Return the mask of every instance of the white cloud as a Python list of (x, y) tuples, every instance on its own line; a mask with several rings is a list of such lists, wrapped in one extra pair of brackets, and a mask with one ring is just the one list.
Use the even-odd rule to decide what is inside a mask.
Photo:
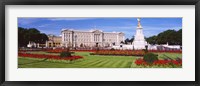
[(45, 24), (38, 26), (39, 27), (45, 27), (51, 25), (49, 24)]
[(25, 25), (33, 23), (39, 21), (37, 19), (33, 18), (18, 18), (18, 23), (22, 25)]
[(48, 20), (55, 21), (59, 21), (63, 20), (68, 21), (81, 20), (94, 19), (96, 18), (79, 18), (73, 17), (75, 18), (48, 18)]

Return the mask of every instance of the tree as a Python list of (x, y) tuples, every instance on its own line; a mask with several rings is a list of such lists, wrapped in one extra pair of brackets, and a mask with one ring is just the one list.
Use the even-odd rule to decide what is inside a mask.
[(176, 35), (177, 35), (175, 30), (167, 30), (163, 32), (158, 34), (157, 39), (157, 43), (160, 44), (164, 44), (168, 43), (168, 44), (172, 45), (176, 44), (176, 40), (177, 42), (176, 38), (177, 40)]
[(146, 41), (151, 44), (157, 44), (157, 36), (153, 35), (155, 36), (152, 36), (148, 38), (146, 38)]
[(125, 39), (125, 44), (128, 44), (129, 42), (133, 42), (134, 38), (134, 37), (133, 35), (131, 39), (128, 39), (130, 38)]
[(18, 27), (18, 46), (21, 47), (26, 47), (29, 42), (29, 41), (42, 44), (46, 42), (48, 39), (47, 35), (43, 33), (39, 33), (41, 32), (35, 28), (31, 28), (27, 29), (27, 28)]
[(20, 27), (18, 29), (18, 46), (21, 47), (19, 46), (24, 46), (28, 44), (28, 39), (27, 41), (28, 33), (27, 35), (28, 30), (24, 28)]
[(46, 34), (42, 33), (41, 32), (40, 37), (39, 43), (42, 44), (46, 43), (47, 39), (48, 41), (48, 36)]
[(123, 44), (126, 43), (122, 41), (119, 43)]
[(177, 33), (177, 44), (182, 45), (182, 29), (180, 29)]
[(181, 29), (177, 31), (173, 30), (167, 30), (160, 33), (156, 36), (157, 35), (149, 37), (146, 39), (148, 43), (153, 44), (164, 44), (168, 43), (170, 45), (182, 45), (182, 29)]
[(128, 44), (129, 40), (129, 39), (128, 37), (125, 41), (125, 44)]
[(129, 42), (133, 42), (134, 41), (134, 37), (133, 35)]

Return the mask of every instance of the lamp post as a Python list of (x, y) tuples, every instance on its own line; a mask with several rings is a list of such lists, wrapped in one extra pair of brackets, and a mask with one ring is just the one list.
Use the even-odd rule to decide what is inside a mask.
[(77, 40), (77, 35), (75, 35), (75, 46), (74, 47), (76, 51), (76, 46), (77, 42), (76, 44)]
[(148, 45), (146, 43), (145, 47), (146, 51), (145, 49), (145, 53), (149, 52), (148, 51)]

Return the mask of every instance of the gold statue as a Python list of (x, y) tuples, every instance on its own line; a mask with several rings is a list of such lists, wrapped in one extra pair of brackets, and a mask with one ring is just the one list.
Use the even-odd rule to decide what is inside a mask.
[(138, 27), (142, 27), (140, 23), (140, 18), (137, 18), (138, 22)]

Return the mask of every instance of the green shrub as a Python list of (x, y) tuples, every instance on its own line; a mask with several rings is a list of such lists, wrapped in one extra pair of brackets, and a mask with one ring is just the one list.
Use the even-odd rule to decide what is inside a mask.
[(145, 53), (143, 60), (149, 64), (152, 64), (153, 62), (158, 60), (158, 55), (153, 53), (147, 53), (146, 55)]
[(90, 53), (90, 55), (95, 55), (95, 53)]
[(60, 57), (70, 57), (71, 56), (71, 52), (63, 51), (65, 52), (61, 52), (60, 55)]

